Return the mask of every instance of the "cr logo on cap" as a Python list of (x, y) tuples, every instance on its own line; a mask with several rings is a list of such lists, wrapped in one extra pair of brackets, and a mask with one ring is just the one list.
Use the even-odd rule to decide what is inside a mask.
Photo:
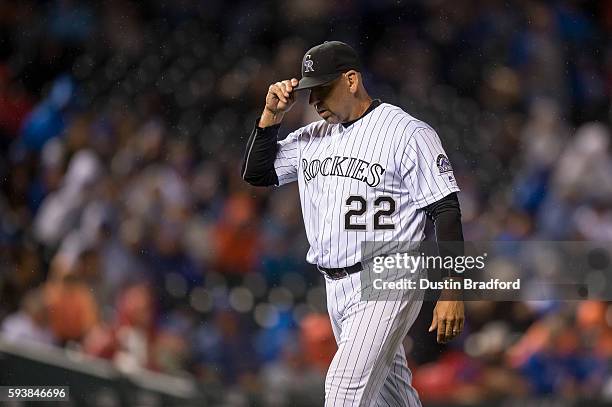
[(306, 55), (304, 63), (304, 73), (309, 72), (314, 72), (313, 63), (315, 62), (311, 60), (311, 55), (309, 54), (307, 55)]

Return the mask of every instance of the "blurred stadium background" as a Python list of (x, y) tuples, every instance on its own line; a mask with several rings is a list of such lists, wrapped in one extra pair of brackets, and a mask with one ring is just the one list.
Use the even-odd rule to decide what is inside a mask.
[[(249, 187), (238, 177), (243, 148), (271, 82), (299, 75), (301, 56), (310, 46), (332, 38), (350, 42), (364, 57), (366, 84), (370, 94), (401, 107), (439, 130), (460, 184), (465, 238), (469, 240), (612, 240), (612, 160), (610, 142), (610, 95), (612, 88), (612, 1), (390, 1), (386, 0), (258, 2), (244, 1), (23, 1), (0, 2), (0, 384), (69, 384), (75, 405), (321, 406), (323, 377), (336, 347), (325, 311), (323, 278), (303, 260), (307, 248), (295, 185), (270, 192)], [(456, 341), (441, 347), (426, 333), (433, 305), (427, 305), (405, 342), (416, 386), (426, 406), (479, 405), (610, 405), (612, 401), (612, 305), (602, 301), (550, 302), (468, 302), (466, 332)], [(316, 118), (305, 102), (288, 114), (281, 131), (285, 133)]]

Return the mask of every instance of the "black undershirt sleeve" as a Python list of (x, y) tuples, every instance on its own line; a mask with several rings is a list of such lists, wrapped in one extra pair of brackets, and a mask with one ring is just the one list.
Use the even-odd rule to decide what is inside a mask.
[[(458, 198), (456, 192), (448, 195), (440, 200), (429, 205), (424, 208), (427, 216), (433, 220), (434, 224), (439, 255), (443, 257), (450, 256), (455, 257), (464, 255), (464, 242), (461, 220), (461, 213)], [(443, 277), (461, 277), (462, 275), (457, 273), (453, 270), (443, 270)]]
[(259, 119), (257, 119), (255, 126), (248, 140), (241, 168), (241, 176), (243, 180), (254, 186), (267, 186), (278, 185), (278, 178), (274, 168), (274, 164), (278, 149), (277, 136), (280, 126), (280, 124), (262, 128), (258, 127)]
[[(259, 128), (259, 117), (248, 140), (241, 168), (241, 176), (243, 180), (254, 186), (271, 186), (280, 184), (274, 168), (274, 164), (278, 150), (277, 137), (280, 126), (280, 124), (275, 125), (264, 128)], [(362, 118), (372, 111), (381, 104), (381, 100), (375, 99), (363, 115), (352, 121), (342, 124), (346, 127)]]

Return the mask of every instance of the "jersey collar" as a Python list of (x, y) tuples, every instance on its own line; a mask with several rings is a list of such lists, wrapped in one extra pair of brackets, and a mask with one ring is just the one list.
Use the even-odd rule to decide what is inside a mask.
[(380, 99), (374, 99), (368, 108), (360, 117), (348, 122), (341, 123), (344, 128), (347, 128), (356, 122), (364, 117), (372, 111), (382, 103)]

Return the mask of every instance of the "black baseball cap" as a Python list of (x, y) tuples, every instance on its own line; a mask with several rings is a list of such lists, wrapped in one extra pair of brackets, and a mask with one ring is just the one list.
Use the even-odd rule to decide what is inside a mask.
[(337, 78), (343, 73), (349, 70), (361, 71), (359, 58), (355, 50), (347, 44), (339, 41), (327, 41), (322, 44), (316, 46), (307, 51), (303, 58), (301, 71), (302, 77), (298, 85), (294, 90), (299, 90), (308, 89), (330, 83)]

